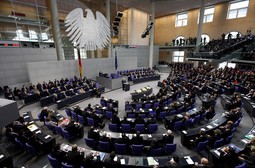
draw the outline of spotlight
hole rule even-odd
[[[117,14],[118,15],[115,17],[120,17],[120,19],[123,15],[123,13],[118,11]]]
[[[119,17],[115,17],[114,21],[119,22],[120,22],[121,19]]]
[[[115,21],[114,21],[113,25],[115,26],[119,26],[119,22]]]

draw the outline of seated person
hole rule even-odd
[[[161,145],[157,139],[154,140],[152,140],[149,148],[148,147],[148,152],[149,152],[153,149],[163,148],[162,147],[162,143]]]
[[[179,156],[175,155],[174,155],[172,159],[171,157],[171,160],[166,163],[165,166],[167,168],[179,168],[180,167],[179,162]]]
[[[168,130],[166,134],[167,135],[164,135],[162,139],[164,145],[165,144],[173,144],[174,139],[174,135],[173,135],[171,130]]]
[[[102,168],[102,164],[100,160],[100,156],[98,152],[95,152],[94,154],[91,152],[90,152],[86,154],[86,157],[83,161],[82,166],[85,167],[91,168],[93,167],[98,168]],[[97,157],[96,158],[96,159],[93,158]]]
[[[135,119],[134,124],[145,124],[145,120],[142,118],[141,117],[140,115]]]
[[[97,115],[95,109],[93,109],[93,110],[89,115],[89,117],[94,119],[96,127],[97,126],[101,126],[99,127],[104,128],[105,124],[103,120],[102,116]]]
[[[193,168],[209,168],[209,163],[208,159],[203,157],[202,159],[201,157],[200,163],[195,162],[195,167]]]
[[[108,138],[106,132],[103,132],[102,136],[99,138],[99,141],[108,142],[111,144],[111,138],[109,136]]]
[[[138,145],[143,145],[143,139],[140,135],[140,134],[139,130],[136,134],[136,136],[135,134],[131,140],[131,144]]]
[[[96,143],[98,142],[100,137],[99,132],[95,130],[93,126],[91,126],[90,131],[89,129],[87,137],[94,140]]]
[[[66,160],[67,164],[72,165],[73,165],[74,168],[80,168],[80,166],[84,157],[84,152],[79,152],[78,149],[77,145],[72,145],[72,150],[67,153]]]
[[[112,119],[111,120],[113,124],[117,124],[118,127],[122,126],[121,125],[120,119],[116,113],[114,113]]]
[[[246,168],[254,168],[255,166],[255,146],[251,146],[250,148],[250,152],[249,155],[243,154],[240,155],[239,158],[241,161],[245,162],[246,166]]]
[[[236,121],[242,116],[241,108],[240,107],[236,107],[238,108],[233,109],[232,108],[226,116],[226,118],[228,118],[230,120],[235,122]]]
[[[203,128],[201,128],[199,132],[198,136],[197,136],[193,139],[190,140],[191,146],[192,147],[196,147],[197,146],[199,142],[203,142],[207,140],[208,140],[208,136],[205,131],[207,131]]]
[[[84,88],[81,88],[76,91],[78,92],[76,93],[81,94],[86,92],[82,89]]]
[[[66,123],[62,126],[71,136],[75,136],[80,137],[82,133],[83,129],[81,131],[81,128],[82,128],[78,122],[70,121]]]
[[[207,120],[212,119],[215,114],[215,111],[213,106],[210,106],[210,108],[204,112],[206,113],[205,116],[205,117]]]
[[[222,165],[223,163],[224,167],[229,168],[233,168],[238,165],[242,163],[241,162],[238,157],[238,154],[234,152],[236,151],[230,146],[226,147],[224,147],[223,150],[226,154],[223,156],[222,157]]]
[[[120,161],[119,160],[115,161],[114,160],[115,156],[116,156],[114,151],[113,150],[110,154],[109,158],[106,158],[104,162],[105,163],[105,167],[107,168],[111,168],[115,166],[118,166],[116,167],[120,166]]]
[[[39,117],[40,121],[44,121],[44,119],[48,117],[49,111],[48,112],[48,107],[44,107],[41,112],[40,115],[40,119]]]
[[[82,112],[81,108],[77,103],[73,111],[75,112],[73,113],[77,113],[75,114],[82,116]]]
[[[146,123],[147,127],[149,124],[156,124],[156,118],[152,115],[151,114]]]
[[[50,155],[54,158],[55,158],[60,162],[64,161],[65,156],[65,152],[60,149],[60,144],[58,143],[57,142],[50,153]]]
[[[218,140],[222,138],[222,134],[220,129],[215,129],[212,134],[208,135],[208,139],[209,143],[208,141],[208,147],[209,145],[212,149],[214,147],[214,143]]]
[[[122,133],[122,137],[117,139],[115,142],[116,143],[122,144],[126,144],[127,148],[129,147],[130,141],[128,137],[127,137],[125,133]]]

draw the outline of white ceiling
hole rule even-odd
[[[131,8],[131,7],[144,11],[148,13],[151,13],[151,2],[154,1],[155,3],[155,17],[159,17],[171,14],[189,10],[191,9],[200,8],[201,4],[201,0],[111,0],[112,5],[113,4],[116,4],[125,8]],[[206,6],[214,5],[214,4],[230,1],[232,0],[205,0],[206,4]]]

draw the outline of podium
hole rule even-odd
[[[129,91],[130,89],[130,84],[128,83],[123,83],[123,90],[125,91]]]

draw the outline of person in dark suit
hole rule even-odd
[[[133,136],[132,140],[131,138],[131,144],[138,145],[143,145],[143,139],[140,135],[140,134],[139,130],[136,134],[136,136]]]
[[[44,118],[47,118],[49,113],[48,108],[49,107],[44,107],[41,112],[40,115],[40,119],[39,117],[40,121],[44,121]]]
[[[99,141],[108,142],[111,144],[112,143],[111,138],[107,137],[106,132],[103,132],[103,134],[99,139]]]
[[[118,166],[116,167],[120,166],[120,161],[119,160],[115,161],[114,160],[115,156],[115,152],[113,150],[110,154],[109,158],[106,158],[104,162],[105,163],[105,167],[108,168],[113,168],[111,167]]]
[[[135,119],[135,122],[133,123],[138,124],[145,124],[144,118],[143,120],[140,115]]]
[[[162,147],[162,143],[161,145],[157,139],[153,139],[155,140],[152,140],[149,148],[148,147],[148,152],[149,152],[153,149],[163,148]]]
[[[174,137],[171,130],[168,130],[166,135],[164,135],[162,139],[164,145],[165,144],[172,144],[174,140]]]
[[[67,153],[66,160],[67,164],[73,165],[74,168],[80,168],[80,166],[84,157],[84,152],[81,153],[79,152],[78,151],[77,145],[72,145],[72,150]]]
[[[93,126],[92,126],[90,130],[89,129],[87,137],[92,139],[96,141],[97,143],[98,141],[100,136],[98,132],[96,132]]]
[[[122,133],[122,138],[118,138],[115,142],[116,143],[122,144],[126,144],[127,148],[129,146],[130,142],[129,138],[127,137],[125,133]]]
[[[100,160],[100,156],[98,152],[97,152],[94,154],[91,152],[86,154],[86,158],[83,160],[82,165],[84,167],[93,168],[91,167],[102,168],[102,164]],[[96,157],[96,159],[93,158]]]
[[[150,115],[150,119],[149,117],[146,123],[147,127],[149,124],[156,124],[156,120],[154,116],[152,115]]]
[[[117,115],[118,114],[114,113],[112,118],[112,122],[113,124],[117,124],[117,125],[119,128],[121,124],[120,119]]]
[[[60,149],[60,144],[58,143],[56,144],[55,145],[50,153],[50,155],[54,158],[55,158],[60,162],[64,161],[65,156],[66,156],[65,152]]]
[[[165,164],[165,167],[168,168],[180,168],[179,161],[179,156],[175,155],[174,155],[172,159]]]
[[[82,115],[82,111],[79,105],[77,104],[74,109],[73,111],[78,115]]]
[[[222,155],[222,159],[223,163],[222,163],[224,166],[224,168],[233,168],[238,165],[242,163],[241,162],[238,157],[238,154],[234,152],[236,151],[230,146],[227,147],[224,147],[223,149],[226,154],[223,157]]]

